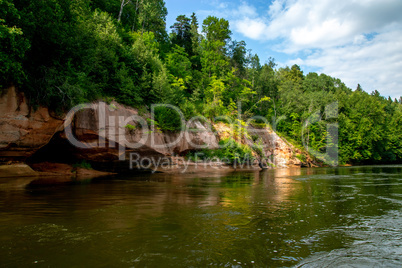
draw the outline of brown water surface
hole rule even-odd
[[[259,172],[203,173],[186,175],[170,174],[156,174],[113,177],[49,186],[29,186],[29,179],[0,179],[0,266],[9,267],[190,267],[220,266],[224,267],[283,267],[287,266],[310,267],[402,267],[402,166],[370,166],[360,167],[267,170]]]

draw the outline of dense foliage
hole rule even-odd
[[[258,115],[270,122],[271,126],[296,144],[303,145],[312,151],[324,154],[329,147],[339,149],[339,159],[341,163],[363,163],[400,162],[402,158],[402,100],[385,99],[376,91],[369,95],[359,87],[354,91],[346,87],[340,80],[323,74],[311,73],[305,75],[297,65],[278,69],[272,57],[262,66],[258,56],[247,49],[244,41],[232,40],[228,20],[208,16],[200,26],[195,13],[189,18],[183,15],[178,16],[168,35],[165,22],[167,11],[163,0],[28,0],[0,0],[0,87],[4,88],[12,84],[17,85],[29,98],[32,105],[45,105],[55,110],[63,111],[76,104],[101,98],[113,98],[122,103],[147,110],[154,103],[164,103],[179,106],[187,119],[198,114],[213,119],[217,116],[237,117],[240,102],[243,119]],[[162,107],[156,110],[156,119],[163,130],[175,131],[181,129],[180,118],[170,110]],[[339,128],[336,136],[329,130],[337,124]]]
[[[204,160],[215,161],[221,161],[226,164],[244,164],[247,162],[252,162],[255,158],[252,153],[251,148],[246,145],[237,142],[231,138],[223,139],[219,142],[219,148],[212,150],[205,149],[198,152],[191,152],[186,156],[190,159],[194,161]]]

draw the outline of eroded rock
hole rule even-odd
[[[0,97],[0,162],[5,162],[12,160],[24,161],[35,153],[40,148],[48,143],[52,137],[63,125],[63,120],[51,116],[47,108],[40,107],[36,110],[29,108],[25,95],[17,91],[15,87],[11,87]]]
[[[223,124],[217,124],[213,126],[218,133],[213,132],[211,126],[196,120],[187,125],[183,131],[177,133],[163,132],[149,125],[150,121],[146,120],[150,115],[140,116],[136,109],[114,102],[110,103],[100,102],[78,106],[71,112],[60,118],[53,116],[45,106],[34,110],[29,107],[25,96],[14,87],[10,87],[0,98],[0,162],[16,161],[25,162],[32,164],[44,162],[56,162],[72,164],[85,160],[89,162],[97,169],[111,171],[121,171],[128,168],[128,162],[132,153],[141,158],[148,158],[159,159],[179,155],[184,156],[188,151],[204,149],[218,149],[218,141],[226,137],[230,129]],[[257,134],[264,147],[264,153],[276,167],[300,166],[300,162],[295,156],[295,149],[270,129],[258,129],[249,127],[249,132]],[[252,144],[249,139],[245,139],[241,142]],[[59,170],[60,174],[65,173]]]

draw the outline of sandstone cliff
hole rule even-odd
[[[156,128],[152,128],[144,118],[150,115],[139,115],[137,110],[114,102],[110,103],[101,102],[78,106],[75,111],[64,115],[62,119],[55,116],[44,107],[40,107],[36,109],[30,108],[24,95],[12,86],[0,97],[0,162],[26,162],[34,164],[47,161],[73,164],[83,160],[88,161],[97,169],[112,171],[119,171],[128,169],[127,162],[130,158],[130,154],[134,153],[142,158],[146,157],[155,159],[183,155],[188,151],[204,148],[214,149],[218,147],[218,141],[222,136],[220,132],[214,133],[210,127],[199,121],[194,121],[179,133],[162,132]],[[287,167],[301,164],[299,160],[295,158],[295,149],[278,136],[275,132],[269,129],[257,129],[250,127],[249,132],[256,132],[264,146],[264,153],[276,167]]]
[[[40,107],[35,110],[29,107],[26,99],[23,93],[17,91],[14,86],[3,92],[3,94],[0,98],[0,162],[11,161],[24,161],[38,151],[42,146],[46,145],[57,131],[60,131],[64,121],[54,117],[49,113],[48,108]]]

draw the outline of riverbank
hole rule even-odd
[[[109,173],[125,173],[130,172],[130,162],[134,154],[138,163],[144,163],[149,160],[157,163],[174,161],[178,157],[183,157],[192,152],[196,153],[205,150],[215,150],[220,148],[220,142],[231,139],[238,144],[238,148],[246,148],[250,151],[248,158],[266,159],[265,168],[274,167],[281,168],[295,166],[311,166],[313,161],[309,156],[293,146],[268,126],[258,127],[243,122],[230,124],[221,122],[210,122],[206,118],[186,121],[182,131],[177,132],[163,131],[158,128],[152,118],[151,114],[140,114],[138,110],[115,102],[108,103],[100,101],[75,107],[67,114],[57,115],[45,107],[30,107],[24,94],[14,87],[9,87],[0,98],[0,159],[0,163],[17,163],[28,164],[34,170],[42,175],[49,172],[53,175],[70,176],[92,176],[93,171],[72,168],[71,165],[79,165],[83,162],[91,163],[93,169]],[[20,169],[17,167],[11,176],[20,176],[18,172],[23,176],[38,176],[26,167]],[[160,170],[158,165],[154,168],[140,166],[144,170]],[[235,148],[227,154],[231,157],[237,153]],[[61,164],[47,164],[56,162]],[[170,172],[176,168],[171,168]],[[3,168],[8,170],[12,168]]]
[[[59,177],[61,181],[72,179],[86,179],[98,177],[105,176],[115,175],[117,173],[106,172],[90,169],[78,167],[74,167],[71,165],[59,163],[55,163],[43,162],[44,163],[33,164],[32,167],[28,165],[23,163],[4,165],[0,165],[0,178],[33,177],[41,178],[52,177]]]

